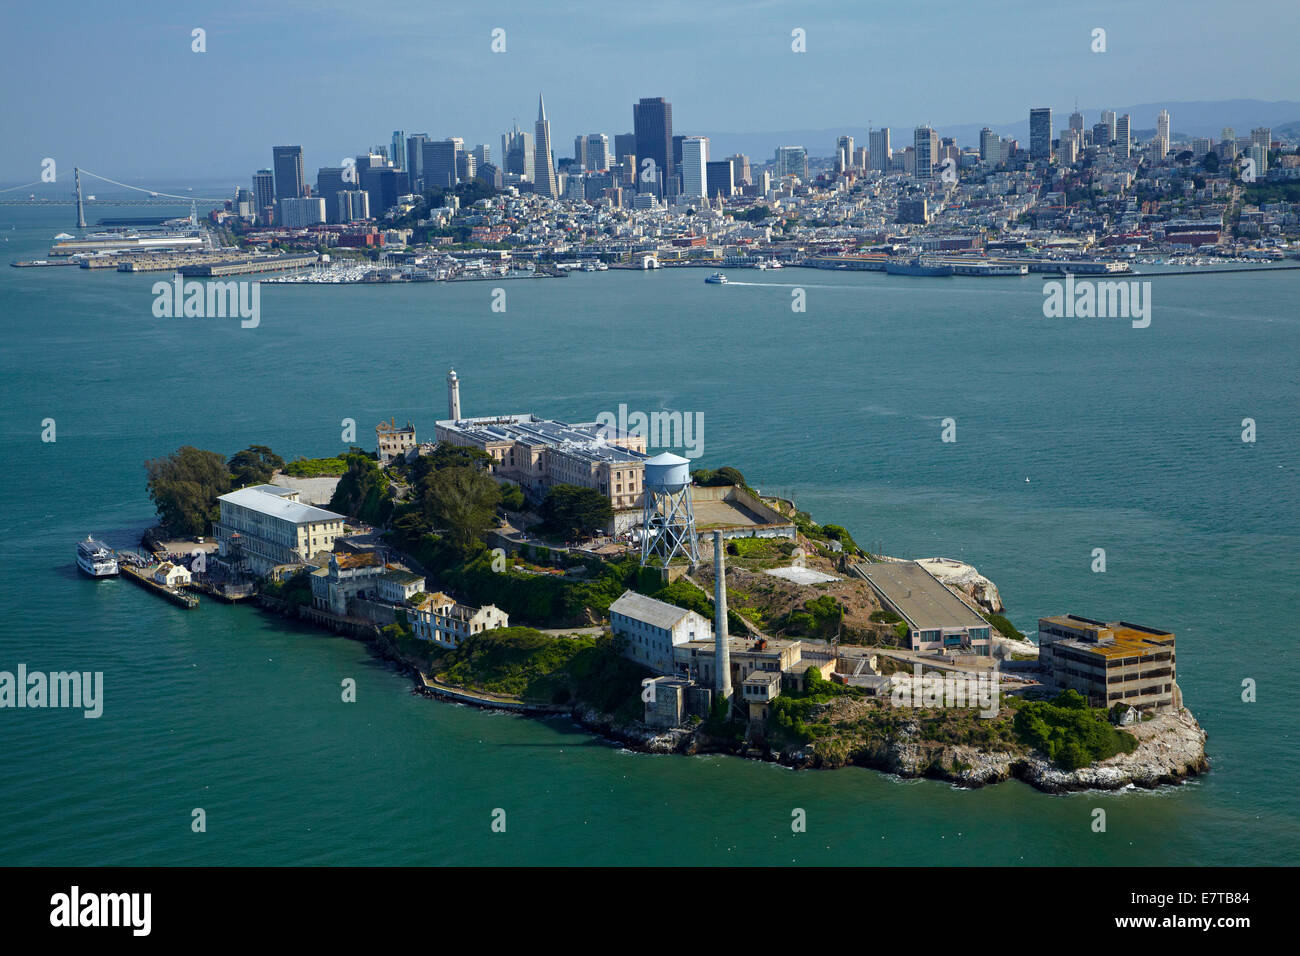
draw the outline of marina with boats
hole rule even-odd
[[[225,603],[234,603],[255,597],[255,588],[247,582],[224,579],[207,573],[206,552],[198,548],[189,555],[157,549],[151,553],[126,549],[114,550],[91,535],[77,544],[77,565],[84,573],[95,578],[116,577],[120,576],[184,609],[196,609],[199,605],[198,593],[203,593]]]

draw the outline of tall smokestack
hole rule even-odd
[[[729,699],[732,695],[729,655],[728,630],[728,616],[726,590],[724,549],[722,533],[716,529],[713,533],[715,585],[715,691],[722,699]]]
[[[461,417],[458,376],[454,369],[449,371],[447,378],[448,400],[448,408],[449,418],[454,421],[459,421]]]

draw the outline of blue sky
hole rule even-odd
[[[1063,111],[1169,100],[1300,99],[1295,56],[1300,3],[1271,0],[1239,6],[1203,0],[1060,3],[1013,0],[909,3],[868,0],[625,0],[616,3],[522,2],[447,3],[427,0],[205,3],[143,0],[121,3],[10,4],[0,39],[0,75],[4,88],[0,175],[7,183],[36,180],[44,156],[130,181],[154,175],[245,180],[254,168],[269,165],[272,144],[303,144],[309,173],[389,138],[394,128],[498,145],[512,118],[531,125],[539,89],[545,92],[556,156],[569,155],[576,132],[628,132],[635,98],[663,95],[673,103],[675,131],[711,134],[839,127],[863,137],[868,123],[906,129],[921,123],[1006,125],[1039,104]],[[1095,27],[1107,30],[1107,53],[1090,52]],[[791,52],[791,30],[806,30],[807,53]],[[191,30],[206,30],[206,53],[191,52]],[[506,30],[506,53],[491,53],[491,31]]]

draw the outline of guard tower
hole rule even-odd
[[[641,566],[656,564],[666,568],[672,559],[679,555],[687,557],[693,566],[700,563],[694,516],[690,492],[691,482],[688,459],[665,452],[644,462],[644,493],[643,530]]]

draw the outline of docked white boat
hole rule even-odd
[[[101,542],[89,537],[77,544],[77,563],[83,572],[93,577],[113,576],[119,574],[119,566],[114,552]]]

